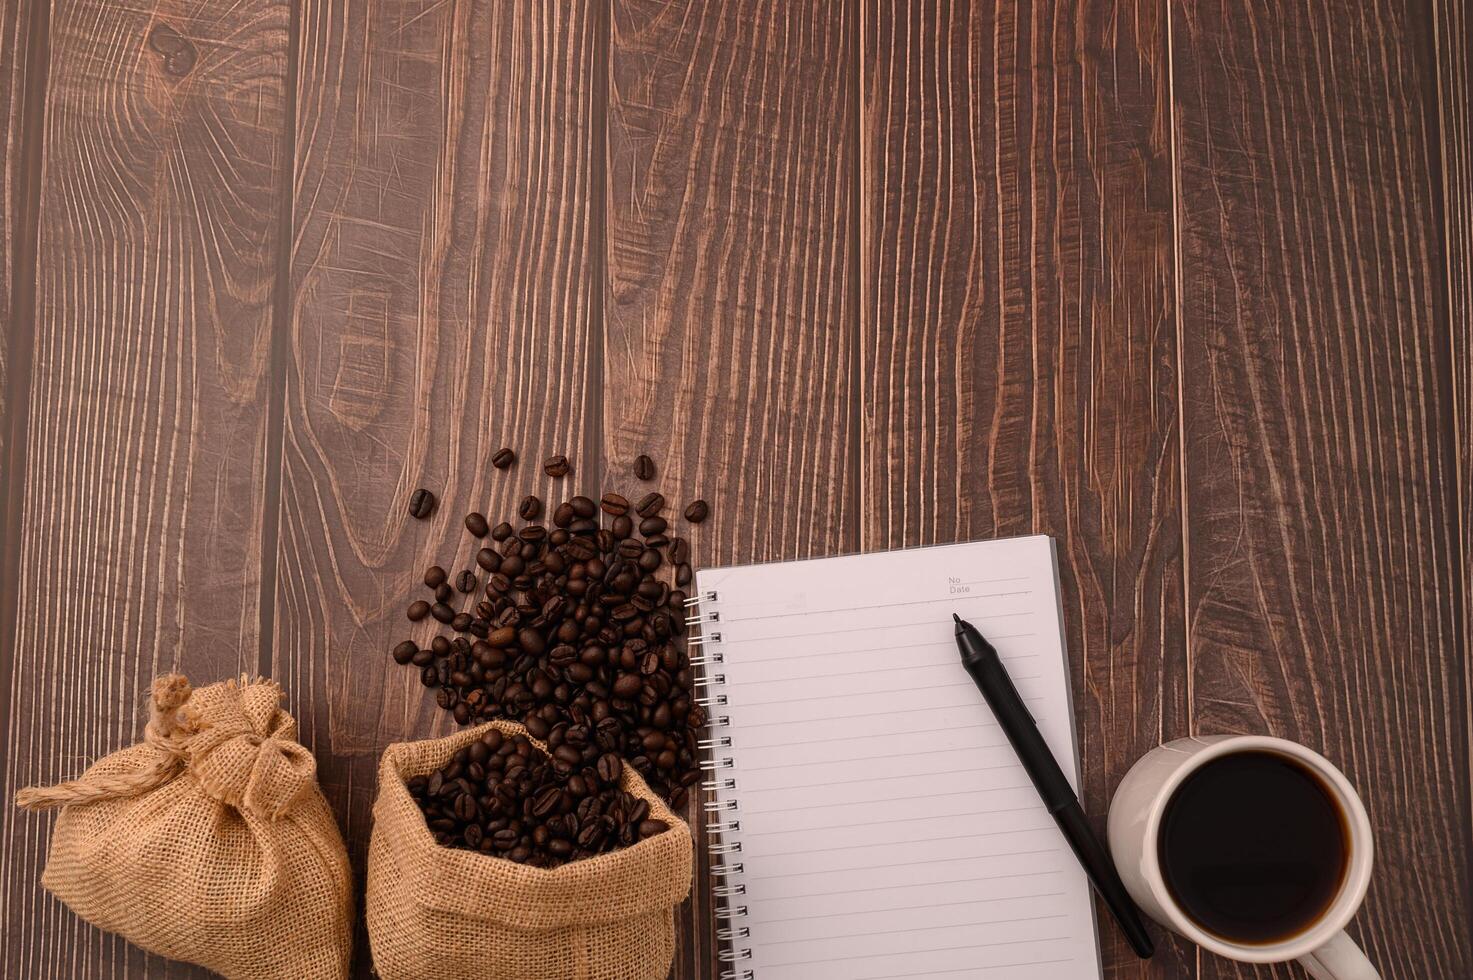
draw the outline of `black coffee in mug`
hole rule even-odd
[[[1190,774],[1174,792],[1163,812],[1158,855],[1164,880],[1174,900],[1196,924],[1224,939],[1238,943],[1268,944],[1288,939],[1317,923],[1336,898],[1348,869],[1350,836],[1347,821],[1332,793],[1319,776],[1290,757],[1267,751],[1246,751],[1217,757]]]

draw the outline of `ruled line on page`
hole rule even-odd
[[[762,944],[764,948],[773,946],[798,943],[820,942],[840,939],[871,936],[898,935],[946,930],[961,930],[989,925],[1046,921],[1066,917],[1066,913],[1055,913],[1047,915],[990,920],[977,920],[972,922],[883,930],[867,930],[855,932],[817,935],[792,939],[777,940],[765,939]],[[902,911],[912,910],[908,908]]]
[[[747,880],[779,880],[788,878],[879,870],[901,867],[906,868],[927,864],[946,863],[955,863],[959,860],[955,855],[942,858],[901,862],[879,865],[867,865],[851,868],[821,870],[805,872],[788,872],[766,875],[747,874]],[[1040,849],[1005,852],[987,855],[978,855],[961,860],[978,860],[1058,853],[1057,847]]]
[[[755,832],[742,831],[742,838],[746,839],[762,836],[795,834],[817,831],[829,831],[898,823],[914,823],[916,818],[912,815],[907,817],[875,821],[869,820],[848,824],[827,824],[822,827]],[[1038,803],[1029,806],[987,810],[984,815],[989,816],[1001,814],[1031,811],[1037,809]],[[938,816],[932,819],[946,819],[975,816],[976,814],[962,813]]]
[[[916,755],[914,751],[878,755],[868,755],[802,762],[783,763],[764,766],[740,765],[733,765],[733,769],[741,773],[768,771],[816,766],[830,766],[852,762],[867,762],[898,758],[908,758]],[[982,746],[962,746],[954,748],[928,750],[927,754],[934,755],[963,752],[971,754],[990,749],[1006,747],[1008,743],[1000,742]],[[979,771],[989,768],[1006,768],[1010,766],[995,766],[991,767],[972,767]],[[902,736],[886,736],[890,738],[897,738]]]
[[[809,738],[803,740],[805,744],[818,744],[832,742],[854,742],[864,738],[890,739],[902,736],[984,730],[1000,728],[995,724],[978,723],[970,725],[912,730],[910,731],[857,736],[848,734],[824,738]],[[733,748],[746,748],[754,750],[765,750],[778,747],[771,745],[746,746],[736,741],[736,736],[733,735]],[[995,745],[1003,745],[1008,743],[1002,742]]]
[[[905,644],[887,644],[875,647],[793,654],[780,652],[771,657],[756,657],[745,653],[737,663],[746,664],[766,663],[778,661],[784,662],[822,657],[843,656],[851,656],[865,653],[914,649],[926,647],[944,647],[951,652],[956,650],[954,643],[944,640],[930,640],[919,643]],[[1004,640],[1031,638],[1037,636],[1036,631],[1016,634],[989,635],[989,640],[994,643]],[[780,640],[786,637],[769,637],[762,640]],[[1015,659],[1010,656],[1007,660]]]
[[[780,704],[792,704],[826,700],[845,699],[869,695],[884,695],[964,689],[976,689],[975,681],[967,680],[943,684],[931,684],[912,687],[898,687],[879,690],[840,692],[793,698],[777,698],[766,700],[751,700],[729,701],[730,704],[745,707],[756,707]]]
[[[855,894],[874,891],[892,892],[901,888],[915,888],[922,887],[931,888],[947,885],[1020,878],[1034,878],[1060,874],[1062,869],[1052,869],[969,877],[958,879],[930,880],[908,885],[897,885],[891,884],[862,888],[845,888],[834,891],[810,892],[771,898],[770,901],[785,901],[799,899]],[[1010,899],[1006,896],[1001,898],[976,899],[971,901],[980,902],[1002,901]],[[1062,895],[1066,892],[1048,893]],[[845,913],[830,913],[836,915]]]
[[[823,609],[811,609],[749,616],[725,617],[724,622],[750,622],[799,616],[817,616],[851,612],[862,609],[888,608],[947,602],[964,602],[977,599],[1024,596],[1033,594],[1033,589],[988,593],[974,593],[959,595],[951,595],[934,599],[910,600]],[[988,583],[960,583],[964,585],[990,584],[994,582],[1026,580],[1030,576],[1019,576],[1007,579],[994,580]]]
[[[908,662],[886,667],[857,670],[843,669],[842,674],[845,678],[876,674],[946,668],[951,669],[961,664],[953,649],[952,656],[944,660],[932,663],[924,662]],[[726,688],[741,687],[762,684],[783,684],[797,681],[825,679],[834,676],[834,671],[824,671],[819,673],[766,678],[762,679],[728,680],[723,683]],[[1009,675],[1014,680],[1035,680],[1041,678],[1042,674],[1019,674],[1010,670]],[[1038,654],[1032,653],[1008,658],[1011,663],[1038,658]],[[911,688],[910,690],[919,690],[927,688]],[[744,702],[749,703],[765,703],[761,702]]]
[[[894,802],[904,800],[922,801],[947,797],[1025,789],[1032,783],[1024,783],[1019,785],[923,795],[905,794],[896,797],[874,798],[866,799],[864,803]],[[852,807],[860,804],[846,801],[833,803],[777,807],[767,810],[754,810],[743,804],[742,810],[749,814],[811,810],[838,807]],[[783,790],[757,790],[752,793],[790,792],[791,788]]]
[[[765,859],[778,857],[836,851],[851,851],[877,847],[893,848],[905,844],[929,844],[938,842],[968,840],[1045,831],[1056,829],[1054,823],[1046,826],[993,831],[971,834],[918,838],[908,841],[895,841],[891,840],[860,844],[853,844],[830,847],[812,847],[789,851],[757,852],[753,859]],[[814,828],[813,831],[821,832],[830,828]]]
[[[900,912],[921,911],[955,906],[985,904],[1009,901],[1021,901],[1038,898],[1053,898],[1067,895],[1064,891],[1048,892],[926,904],[910,904],[880,908],[867,908],[860,912],[849,911],[803,915],[788,915],[773,919],[762,919],[749,916],[745,920],[752,925],[801,921],[825,918],[848,918],[858,914],[870,914],[896,911]],[[826,896],[864,891],[893,891],[893,885],[880,888],[844,890],[839,892],[817,893],[821,896]],[[989,876],[985,877],[957,880],[963,882],[990,881],[1009,876]],[[923,887],[935,887],[935,885],[957,883],[956,881],[934,883],[926,882]],[[811,897],[816,896],[785,896],[771,901],[786,901],[792,898]]]
[[[781,725],[810,724],[858,718],[871,718],[890,715],[940,711],[961,708],[976,708],[976,701],[970,701],[957,704],[937,705],[926,705],[914,708],[875,712],[860,712],[855,714],[830,716],[822,718],[806,718],[758,723],[754,724],[743,722],[739,727],[744,730],[771,727]],[[1046,699],[1040,696],[1022,698],[1026,702],[1040,702]],[[1037,723],[1042,724],[1044,716],[1036,712],[1030,712]],[[833,699],[852,699],[856,694],[835,695]]]
[[[1024,945],[1032,943],[1055,942],[1071,939],[1072,935],[1067,933],[1063,935],[1041,937],[1029,939],[1005,940],[989,943],[942,947],[932,947],[922,951],[926,953],[950,952],[955,951],[991,948],[1015,945]],[[836,957],[827,957],[815,960],[786,961],[766,965],[772,969],[783,967],[805,965],[860,959],[872,959],[879,955],[895,955],[867,953]],[[1014,965],[1033,965],[1031,964],[1010,964]]]
[[[1077,962],[1075,957],[1061,959],[1031,960],[1001,964],[993,964],[935,971],[929,970],[914,973],[890,974],[880,977],[865,978],[865,980],[906,980],[917,977],[930,977],[963,973],[972,973],[982,970],[1006,969],[1021,966],[1037,966]]]
[[[969,766],[958,769],[918,773],[898,773],[883,775],[868,775],[857,778],[822,782],[806,782],[799,786],[759,788],[738,791],[748,793],[790,792],[794,790],[847,785],[903,779],[918,779],[978,772],[1020,768],[1020,764],[1015,761],[1000,765],[984,767]],[[860,762],[868,760],[855,759],[846,761]],[[740,775],[740,768],[734,769]]]
[[[899,629],[945,625],[939,620],[928,620],[924,621],[851,627],[839,629],[826,629],[812,632],[783,634],[761,637],[743,637],[739,636],[723,639],[723,646],[741,642],[766,642],[774,640],[785,640],[859,632],[873,632],[878,630]],[[972,614],[971,619],[987,620],[1036,615],[1036,610],[1024,610],[1015,612],[992,614]],[[721,619],[721,623],[729,623],[733,620]]]

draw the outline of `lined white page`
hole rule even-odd
[[[698,592],[718,594],[701,611],[718,613],[720,666],[725,682],[711,689],[728,699],[711,714],[728,716],[731,747],[715,751],[733,763],[715,774],[736,782],[717,799],[737,801],[740,831],[723,839],[740,841],[742,872],[723,881],[742,884],[747,915],[730,923],[750,930],[735,946],[752,952],[735,966],[753,971],[755,980],[876,980],[898,978],[1096,980],[1101,970],[1088,882],[958,657],[951,614],[968,619],[996,646],[1049,745],[1076,789],[1078,765],[1052,543],[1045,535],[875,554],[705,570],[697,575]]]

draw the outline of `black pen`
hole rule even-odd
[[[956,640],[963,664],[988,703],[1048,809],[1082,865],[1090,881],[1112,913],[1138,956],[1149,959],[1155,949],[1138,911],[1109,856],[1090,828],[1077,798],[1008,675],[994,647],[973,626],[954,614]]]

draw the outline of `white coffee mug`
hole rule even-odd
[[[1210,950],[1237,961],[1271,963],[1297,959],[1317,980],[1379,980],[1379,973],[1344,930],[1363,900],[1370,880],[1373,850],[1370,824],[1363,804],[1345,776],[1322,756],[1296,743],[1268,736],[1213,736],[1178,739],[1155,748],[1132,767],[1116,790],[1108,816],[1108,838],[1112,854],[1125,885],[1140,907],[1158,922]],[[1332,793],[1349,827],[1348,865],[1339,893],[1312,925],[1281,941],[1259,944],[1233,942],[1205,930],[1188,916],[1170,894],[1159,864],[1158,837],[1167,803],[1189,775],[1214,758],[1247,751],[1264,751],[1290,757],[1317,775]]]

